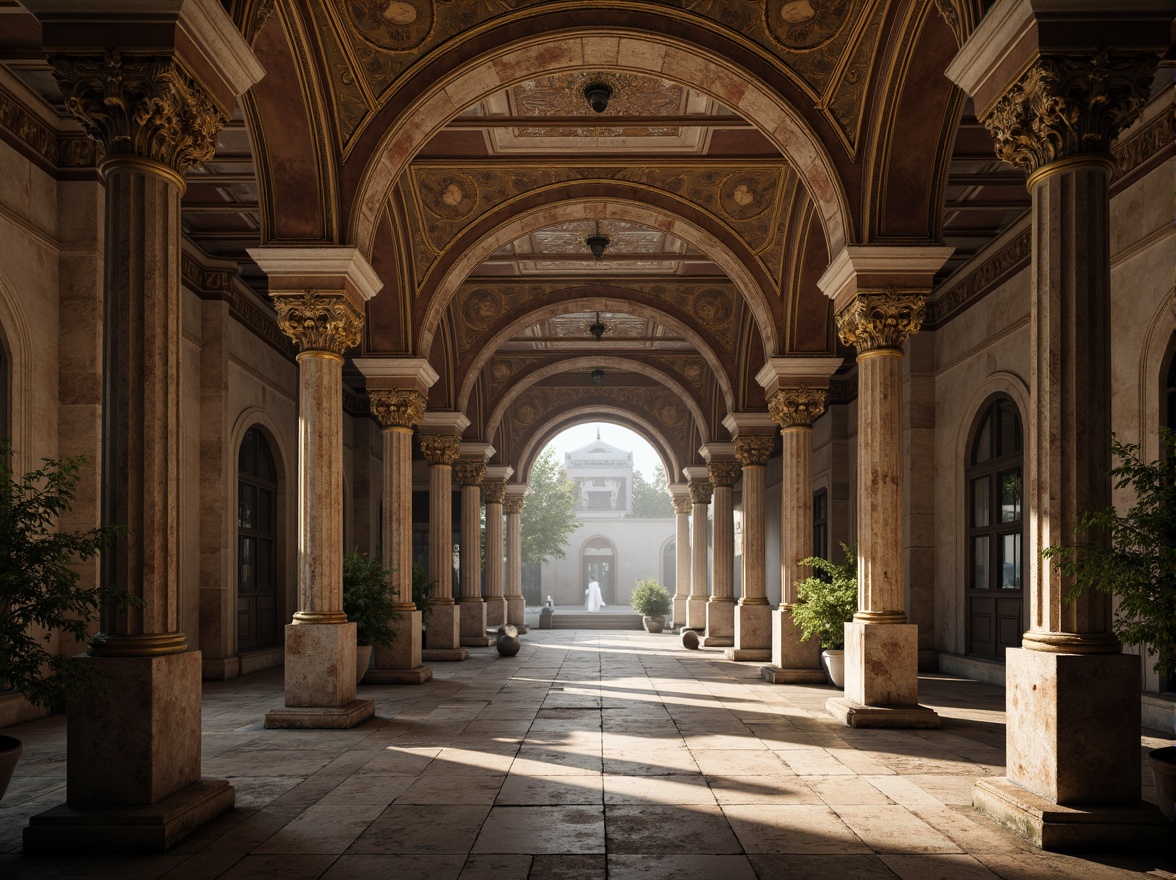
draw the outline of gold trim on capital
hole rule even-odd
[[[486,470],[486,464],[480,461],[466,460],[458,460],[454,465],[454,476],[462,486],[480,486],[485,478]]]
[[[429,465],[442,465],[452,467],[460,455],[461,440],[453,435],[441,434],[422,434],[419,438],[422,453]]]
[[[148,175],[158,175],[166,178],[176,185],[181,195],[186,192],[187,184],[186,178],[179,172],[167,165],[156,160],[134,155],[125,154],[105,158],[98,164],[103,177],[109,180],[110,176],[119,171],[126,171]]]
[[[769,414],[782,430],[799,427],[810,428],[818,417],[825,412],[828,395],[827,389],[800,386],[779,388],[768,401]]]
[[[481,483],[482,489],[482,494],[485,504],[493,504],[504,505],[506,494],[506,484],[505,480],[497,479],[483,479]]]
[[[1021,647],[1025,649],[1050,653],[1081,654],[1118,654],[1122,652],[1122,645],[1118,638],[1109,633],[1089,633],[1085,634],[1029,631],[1023,634]]]
[[[426,408],[426,397],[414,389],[378,389],[368,388],[370,410],[383,428],[411,428],[423,419]]]
[[[348,622],[346,615],[343,611],[296,611],[293,616],[292,623],[300,625],[333,625],[344,624]]]
[[[671,496],[671,503],[677,515],[690,515],[692,511],[692,500],[688,495],[683,496]]]
[[[502,501],[503,505],[504,513],[508,515],[516,515],[521,514],[525,506],[525,498],[518,496],[509,496]]]
[[[115,48],[98,54],[53,54],[48,59],[64,97],[65,105],[87,133],[104,147],[108,161],[120,155],[139,156],[162,164],[178,172],[209,162],[215,152],[217,134],[229,120],[205,89],[178,65],[173,57],[165,55],[124,55]]]
[[[308,289],[298,294],[277,294],[272,296],[278,315],[280,329],[303,351],[327,351],[341,356],[347,350],[360,344],[365,316],[342,291],[324,291]]]
[[[706,481],[698,480],[691,480],[688,484],[688,489],[691,501],[693,505],[708,505],[711,500],[713,488],[708,478]]]
[[[738,480],[741,474],[741,467],[737,461],[712,461],[707,465],[709,479],[714,487],[732,487]]]
[[[187,636],[182,632],[165,633],[128,635],[112,635],[92,641],[88,646],[87,654],[97,657],[141,657],[160,656],[187,652]]]
[[[774,448],[775,442],[774,436],[768,435],[748,435],[736,438],[734,442],[734,455],[736,459],[743,467],[756,466],[765,466]]]
[[[1159,58],[1153,54],[1113,53],[1103,50],[1085,57],[1049,56],[1039,57],[992,107],[982,121],[996,139],[995,152],[999,158],[1031,173],[1059,159],[1082,154],[1109,154],[1112,139],[1135,120],[1150,93],[1150,88]]]
[[[925,298],[923,293],[890,289],[879,293],[859,293],[835,315],[840,339],[845,345],[855,348],[858,354],[876,349],[898,349],[912,335],[920,329],[925,317]]]
[[[1094,168],[1098,168],[1106,173],[1108,180],[1112,179],[1116,172],[1116,163],[1114,158],[1109,154],[1088,153],[1090,154],[1079,154],[1059,159],[1037,169],[1026,179],[1026,189],[1031,192],[1034,187],[1050,176],[1070,171]]]

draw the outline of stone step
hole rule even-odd
[[[634,631],[643,629],[641,616],[634,614],[609,614],[605,613],[597,614],[589,613],[561,612],[557,610],[552,619],[552,628],[561,629],[576,629],[622,631]]]

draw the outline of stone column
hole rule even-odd
[[[708,474],[713,490],[713,504],[714,524],[713,528],[712,593],[706,607],[706,633],[699,644],[708,647],[730,647],[734,645],[735,608],[734,591],[734,522],[733,487],[740,474],[739,463],[726,455],[734,456],[731,444],[709,444],[704,448],[708,459]]]
[[[513,473],[513,468],[502,466],[487,467],[487,474],[482,484],[482,492],[486,507],[485,564],[485,585],[486,625],[488,629],[494,629],[507,622],[507,613],[503,582],[503,510],[506,493],[506,481]]]
[[[676,530],[675,593],[673,597],[672,625],[678,628],[685,625],[687,603],[691,585],[690,515],[692,507],[688,486],[684,484],[673,484],[668,487],[675,512]]]
[[[412,430],[423,419],[426,408],[426,391],[437,381],[437,373],[424,359],[402,358],[356,358],[354,364],[365,376],[371,411],[382,428],[383,454],[383,480],[381,497],[383,564],[388,569],[395,592],[397,617],[390,623],[396,636],[389,647],[376,647],[374,665],[364,679],[369,684],[420,684],[432,678],[432,668],[422,665],[422,632],[423,614],[415,605],[412,592],[412,456]]]
[[[687,602],[685,628],[703,632],[706,627],[706,610],[708,602],[708,512],[712,489],[707,468],[699,466],[684,467],[684,473],[687,477],[692,510],[691,531],[691,573],[690,592]]]
[[[1079,513],[1109,506],[1111,384],[1109,182],[1114,166],[1109,152],[1112,139],[1135,120],[1148,95],[1158,56],[1168,44],[1169,4],[1138,2],[1093,14],[1087,7],[1037,12],[1028,2],[1007,2],[991,10],[949,69],[949,76],[974,97],[979,117],[996,137],[996,155],[1027,172],[1032,204],[1031,332],[1033,353],[1027,472],[1029,627],[1020,648],[1006,651],[1008,776],[979,782],[974,791],[975,806],[1043,848],[1157,845],[1164,832],[1151,808],[1140,804],[1140,679],[1138,658],[1124,654],[1112,630],[1112,602],[1107,594],[1088,592],[1070,600],[1070,582],[1040,554],[1048,546],[1073,542]],[[1092,53],[1074,46],[1106,46],[1109,31],[1120,48]],[[1119,29],[1129,9],[1134,25],[1130,31]],[[1080,807],[1080,821],[1059,805]]]
[[[77,850],[164,850],[234,804],[234,791],[225,780],[201,779],[201,654],[189,650],[180,597],[178,500],[181,480],[198,476],[180,473],[180,377],[182,306],[180,287],[180,206],[186,169],[199,166],[213,157],[218,130],[227,122],[234,99],[265,73],[220,6],[212,3],[198,15],[175,8],[160,12],[150,40],[118,30],[120,4],[113,2],[83,15],[60,11],[58,3],[34,1],[25,5],[41,20],[43,44],[68,109],[106,154],[98,166],[105,181],[101,520],[127,527],[101,557],[101,582],[143,601],[124,614],[102,614],[103,642],[90,644],[90,661],[106,678],[110,693],[70,698],[67,746],[67,804],[33,817],[23,836],[25,853]],[[105,49],[119,36],[120,49]]]
[[[725,652],[728,659],[738,661],[762,661],[770,659],[772,642],[771,609],[766,592],[765,487],[766,464],[774,446],[774,438],[770,435],[749,434],[735,437],[734,454],[741,467],[743,523],[742,596],[735,611],[733,648]]]
[[[285,632],[285,707],[266,714],[266,727],[351,727],[373,714],[373,703],[355,699],[355,624],[347,622],[342,603],[343,352],[360,343],[364,318],[363,305],[382,285],[371,268],[353,247],[271,247],[252,249],[249,253],[266,274],[281,328],[297,345],[300,382],[298,480],[298,608]]]
[[[481,487],[486,471],[485,458],[480,453],[476,459],[460,458],[453,469],[461,487],[460,595],[459,602],[460,630],[460,645],[467,647],[486,647],[494,642],[487,635],[486,605],[481,594]],[[467,444],[463,444],[462,454],[466,453]]]
[[[528,631],[525,621],[526,606],[522,590],[521,514],[525,505],[524,495],[529,487],[525,484],[511,484],[506,487],[506,495],[503,506],[506,517],[506,550],[505,595],[507,610],[507,621],[516,627],[521,634]]]
[[[429,465],[430,517],[429,546],[429,572],[434,584],[430,606],[425,616],[426,647],[422,652],[422,659],[430,661],[460,661],[468,658],[468,650],[460,646],[460,621],[453,597],[452,570],[452,469],[460,453],[460,439],[452,433],[422,433],[420,437],[421,450]]]

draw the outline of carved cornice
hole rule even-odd
[[[217,133],[229,120],[201,85],[178,66],[172,56],[124,56],[117,48],[98,55],[54,54],[48,59],[65,98],[65,105],[91,137],[103,145],[107,160],[117,156],[133,156],[150,159],[180,172],[208,161],[214,155]]]
[[[691,502],[693,505],[704,504],[709,504],[711,500],[713,490],[713,486],[709,481],[697,480],[691,480],[688,484],[688,489]]]
[[[341,355],[348,349],[360,345],[364,316],[342,291],[318,291],[309,289],[299,294],[279,294],[271,296],[278,313],[280,329],[292,339],[301,351],[326,351]]]
[[[430,465],[440,465],[453,466],[459,458],[461,442],[459,438],[452,435],[438,434],[423,434],[419,437],[422,454]]]
[[[48,125],[12,94],[0,86],[0,131],[7,135],[20,149],[48,170],[94,168],[102,154],[100,144],[81,133],[71,134],[61,133]]]
[[[856,348],[858,354],[872,350],[900,348],[904,341],[920,329],[925,316],[925,299],[922,294],[890,290],[880,293],[859,293],[835,316],[842,344]]]
[[[1154,55],[1108,53],[1104,50],[1088,57],[1048,56],[1038,58],[995,104],[983,123],[996,138],[996,156],[1031,173],[1058,159],[1084,154],[1108,154],[1113,137],[1133,122],[1147,98],[1158,60]]]
[[[233,270],[202,266],[194,256],[185,250],[181,252],[181,275],[185,285],[203,300],[219,300],[227,303],[231,314],[255,334],[284,355],[293,359],[297,352],[290,339],[282,332],[274,312],[240,281]]]
[[[482,491],[482,496],[486,504],[496,504],[503,505],[506,497],[506,484],[505,480],[497,479],[483,479],[481,483]]]
[[[737,482],[741,474],[741,468],[738,461],[713,461],[707,464],[708,472],[711,483],[714,487],[731,487]]]
[[[692,511],[692,498],[688,495],[676,495],[671,497],[672,505],[677,515],[689,515]]]
[[[775,438],[770,435],[747,435],[734,439],[734,454],[736,459],[743,467],[752,466],[765,466],[775,445]]]
[[[927,305],[927,325],[938,325],[961,311],[1008,278],[1028,265],[1031,260],[1031,229],[1027,228],[970,271],[966,276],[946,293]]]
[[[1116,143],[1112,150],[1112,154],[1115,165],[1115,177],[1117,182],[1130,175],[1154,157],[1165,151],[1172,152],[1175,134],[1173,124],[1176,119],[1176,110],[1169,105],[1152,119]]]
[[[503,502],[503,510],[506,515],[516,515],[521,514],[525,506],[525,498],[520,496],[509,496],[504,498]]]
[[[368,394],[371,412],[382,427],[411,428],[423,418],[426,408],[426,397],[414,389],[380,389],[368,388]]]
[[[486,472],[486,466],[484,462],[468,460],[458,460],[454,465],[454,474],[458,482],[463,486],[479,486],[483,483]]]
[[[855,370],[850,376],[841,378],[834,377],[830,381],[828,397],[828,403],[844,404],[856,399],[858,391],[857,374]]]
[[[769,413],[774,421],[783,429],[795,427],[811,427],[815,420],[824,413],[828,396],[827,390],[805,386],[780,388],[769,400]]]

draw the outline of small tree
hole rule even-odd
[[[803,641],[819,634],[821,647],[828,649],[844,649],[844,623],[850,621],[858,606],[856,546],[849,546],[842,543],[841,547],[845,555],[845,562],[838,564],[819,557],[807,557],[800,563],[813,568],[826,577],[813,575],[797,584],[798,600],[792,607],[792,617],[801,631]]]
[[[412,565],[412,600],[417,609],[423,612],[428,610],[432,601],[432,590],[436,583],[435,579],[430,578],[425,567],[417,562]]]
[[[380,558],[370,557],[356,549],[343,555],[343,608],[348,620],[357,624],[357,645],[388,647],[396,636],[390,622],[400,618],[395,606],[395,595],[389,580],[391,572],[383,567]]]
[[[639,579],[631,595],[631,607],[638,613],[648,617],[665,616],[672,608],[672,600],[667,590],[660,583],[653,579]]]
[[[46,707],[63,705],[69,693],[84,691],[105,693],[108,689],[95,665],[80,658],[49,653],[41,643],[50,641],[54,631],[61,631],[81,643],[90,636],[90,626],[106,603],[119,612],[144,605],[143,600],[108,586],[82,587],[75,563],[93,560],[123,528],[108,526],[81,531],[58,530],[57,521],[72,508],[78,475],[85,459],[81,456],[61,461],[43,459],[43,466],[17,479],[10,469],[12,449],[8,440],[0,440],[0,687],[10,687],[23,694],[32,704]],[[38,628],[47,631],[41,640],[34,633]]]
[[[675,516],[671,498],[668,493],[666,473],[661,465],[656,465],[652,482],[647,482],[639,470],[633,472],[632,518],[663,518]]]
[[[1122,516],[1113,508],[1080,512],[1076,534],[1084,540],[1072,545],[1054,545],[1042,551],[1043,558],[1052,559],[1063,576],[1074,581],[1068,596],[1071,600],[1090,588],[1119,598],[1112,628],[1123,643],[1143,646],[1157,656],[1155,671],[1169,679],[1176,675],[1176,486],[1176,435],[1161,429],[1161,458],[1151,463],[1142,462],[1137,444],[1121,444],[1112,436],[1111,453],[1117,464],[1110,473],[1117,489],[1130,489],[1136,501]]]
[[[556,460],[554,449],[549,445],[532,465],[529,482],[530,488],[520,519],[521,545],[521,562],[526,564],[546,561],[550,558],[564,558],[569,535],[579,526],[579,520],[575,513],[576,493],[574,484]]]

